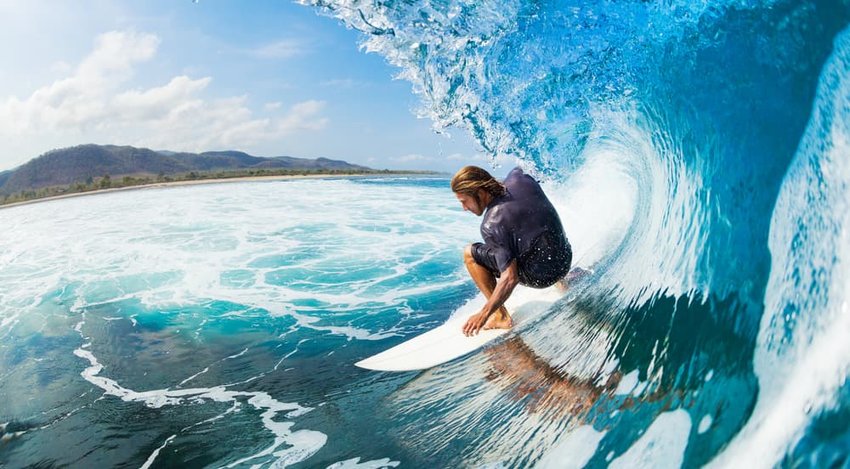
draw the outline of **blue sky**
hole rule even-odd
[[[410,168],[452,171],[466,164],[488,165],[485,158],[464,130],[454,129],[449,137],[433,133],[430,121],[414,116],[419,103],[408,82],[392,79],[398,71],[379,56],[359,50],[360,32],[347,29],[335,19],[319,15],[314,9],[286,1],[171,0],[127,1],[82,0],[71,2],[50,1],[0,0],[0,53],[5,63],[0,72],[0,170],[11,169],[49,150],[83,143],[120,144],[181,151],[236,149],[263,156],[331,157],[377,168]]]

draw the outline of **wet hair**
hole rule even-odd
[[[476,166],[465,166],[456,173],[451,180],[451,188],[453,192],[472,196],[479,204],[478,190],[483,189],[493,197],[497,197],[503,195],[506,191],[505,186],[485,170]]]

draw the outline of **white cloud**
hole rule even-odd
[[[174,78],[166,85],[142,91],[136,90],[127,91],[117,94],[110,100],[109,104],[116,112],[116,117],[129,123],[152,121],[156,121],[178,110],[181,103],[193,103],[195,95],[207,87],[211,81],[209,77],[193,80],[186,76],[179,76]]]
[[[155,56],[160,43],[159,38],[151,34],[138,33],[130,31],[112,31],[102,34],[96,38],[94,50],[79,65],[77,71],[78,76],[83,79],[107,79],[128,78],[132,73],[133,64],[149,60]]]
[[[278,129],[283,132],[287,133],[298,130],[321,130],[326,126],[329,120],[318,115],[326,103],[322,101],[313,100],[309,100],[293,105],[289,112],[278,124]]]
[[[74,70],[72,75],[36,90],[29,98],[22,100],[12,97],[6,99],[0,106],[0,122],[7,131],[18,133],[42,132],[46,129],[88,126],[111,117],[108,98],[118,87],[132,77],[132,65],[150,59],[155,54],[159,41],[155,36],[128,32],[110,32],[97,37],[94,49]]]
[[[130,144],[177,150],[205,150],[215,148],[248,148],[261,142],[279,139],[296,131],[321,130],[329,121],[321,115],[325,102],[312,100],[297,103],[285,110],[282,103],[270,103],[265,106],[267,111],[276,111],[274,117],[256,119],[248,105],[246,96],[211,99],[203,96],[214,80],[210,77],[193,78],[183,75],[173,77],[164,85],[147,88],[133,88],[132,83],[137,67],[155,57],[160,41],[155,35],[124,31],[114,31],[97,36],[93,50],[77,65],[67,67],[69,75],[33,91],[31,95],[23,99],[15,97],[0,98],[0,135],[11,149],[20,145],[21,141],[64,142],[69,145],[92,141]]]
[[[208,101],[195,100],[185,102],[174,110],[164,119],[149,127],[149,131],[144,132],[137,143],[156,147],[190,151],[193,150],[246,148],[259,142],[273,140],[293,133],[298,130],[318,130],[323,128],[329,120],[319,115],[324,103],[316,101],[309,101],[293,105],[282,116],[274,118],[252,118],[252,113],[246,105],[247,97],[235,97]]]

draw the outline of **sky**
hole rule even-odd
[[[488,160],[464,129],[450,129],[449,135],[433,133],[430,120],[415,117],[420,103],[409,82],[393,78],[399,71],[377,54],[368,54],[359,48],[361,33],[346,28],[337,20],[320,15],[315,9],[284,0],[147,0],[143,2],[124,0],[0,0],[0,57],[4,58],[0,74],[0,171],[12,169],[49,150],[87,143],[126,145],[176,151],[240,150],[259,156],[328,157],[381,169],[425,169],[452,172],[469,163],[487,167]]]

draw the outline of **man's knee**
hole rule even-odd
[[[472,246],[471,244],[466,246],[463,253],[464,261],[467,264],[476,264],[476,262],[472,253]]]

